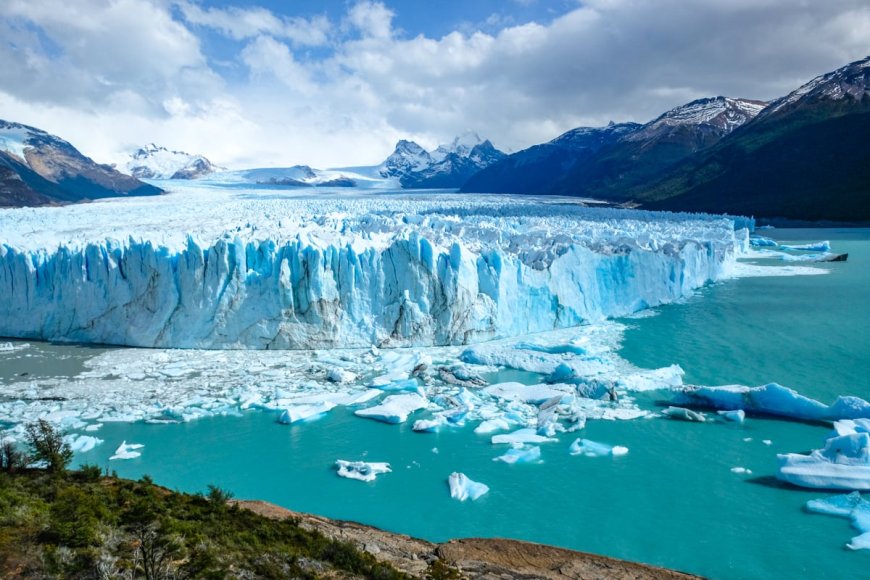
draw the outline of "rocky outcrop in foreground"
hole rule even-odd
[[[294,512],[263,501],[239,501],[235,503],[260,515],[275,519],[296,518],[302,528],[319,532],[330,539],[350,542],[384,562],[413,577],[421,577],[431,572],[436,561],[447,574],[453,569],[463,578],[474,579],[539,579],[622,579],[645,580],[686,579],[697,577],[675,571],[607,557],[521,541],[502,539],[463,539],[437,544],[351,522],[332,520],[319,516]]]

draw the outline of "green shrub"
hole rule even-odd
[[[74,455],[69,445],[65,443],[61,432],[55,428],[47,421],[40,418],[36,423],[31,423],[26,426],[26,436],[29,444],[32,449],[31,460],[46,462],[46,469],[51,473],[59,474],[65,472]]]

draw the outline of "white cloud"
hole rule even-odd
[[[116,159],[119,151],[150,141],[210,156],[214,161],[233,166],[308,163],[317,166],[376,163],[385,157],[398,137],[414,138],[427,147],[449,140],[454,135],[473,128],[505,149],[518,149],[549,139],[574,126],[620,121],[645,121],[694,98],[719,94],[760,98],[780,96],[810,78],[868,54],[870,7],[865,0],[799,2],[788,0],[589,0],[548,24],[528,23],[484,31],[454,32],[439,38],[409,35],[394,27],[395,15],[390,6],[369,0],[352,4],[334,27],[325,17],[285,17],[261,8],[204,8],[187,0],[4,0],[0,10],[0,106],[4,116],[56,132],[99,160]],[[197,34],[214,30],[227,38],[219,57],[233,64],[220,69],[226,80],[211,69]]]
[[[363,0],[358,2],[350,8],[347,17],[347,22],[365,37],[380,39],[387,39],[391,38],[393,33],[392,24],[394,13],[381,2],[375,2],[367,0]]]
[[[317,89],[311,81],[309,71],[301,64],[297,62],[288,46],[268,36],[258,36],[241,51],[241,59],[255,77],[263,75],[271,75],[289,88],[302,93],[310,95]]]
[[[280,17],[268,10],[258,7],[248,8],[230,7],[225,9],[212,7],[204,9],[194,2],[183,0],[176,3],[186,22],[193,25],[209,27],[217,30],[231,38],[241,40],[266,35],[289,40],[296,46],[321,46],[327,44],[331,27],[329,20],[325,15],[318,15],[310,18],[290,17]]]

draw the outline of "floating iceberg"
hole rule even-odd
[[[854,550],[865,549],[870,549],[870,503],[863,499],[858,491],[845,495],[839,495],[826,498],[808,501],[806,505],[807,511],[850,519],[854,528],[858,529],[862,533],[851,540],[847,547]]]
[[[763,236],[756,236],[754,235],[749,237],[749,242],[751,246],[756,247],[777,247],[778,243],[774,240]]]
[[[690,422],[706,422],[706,417],[701,413],[699,413],[686,408],[670,406],[662,411],[662,414],[672,419]]]
[[[504,417],[495,417],[497,418],[487,419],[481,422],[474,430],[475,433],[480,434],[490,434],[497,431],[505,431],[511,428],[515,424]]]
[[[557,441],[557,439],[544,436],[538,434],[535,429],[525,428],[507,434],[495,435],[491,439],[492,444],[523,444],[530,443],[532,444]]]
[[[804,244],[781,244],[780,247],[790,250],[805,251],[829,252],[831,248],[829,241],[821,241],[817,242],[813,242]]]
[[[777,478],[797,486],[823,489],[870,490],[870,434],[862,431],[830,437],[823,448],[812,451],[809,455],[795,454],[781,454],[777,456],[779,464],[776,474]]]
[[[357,416],[373,419],[388,423],[396,424],[405,422],[410,414],[428,406],[428,401],[421,395],[415,393],[413,394],[393,395],[386,397],[381,404],[355,411]]]
[[[744,410],[750,413],[779,416],[807,421],[833,421],[843,419],[870,418],[870,403],[857,397],[849,396],[840,396],[829,406],[800,394],[793,390],[775,383],[771,383],[763,386],[753,387],[734,385],[716,387],[702,386],[688,386],[675,389],[674,403],[682,405],[723,410]]]
[[[145,447],[143,444],[129,444],[124,440],[121,445],[116,450],[114,455],[109,458],[111,460],[119,460],[133,459],[141,456],[141,452],[135,450]]]
[[[496,384],[483,388],[481,391],[496,398],[519,401],[534,404],[538,404],[543,403],[556,397],[560,399],[573,394],[574,389],[568,385],[548,385],[544,384],[530,385],[526,385],[514,382]]]
[[[378,475],[392,471],[389,463],[337,460],[336,465],[338,469],[337,474],[342,477],[368,482],[374,481]]]
[[[460,501],[464,501],[468,499],[474,501],[489,491],[489,487],[482,483],[471,480],[464,473],[454,472],[449,476],[448,481],[451,497]]]
[[[510,464],[537,463],[541,461],[541,448],[536,446],[532,446],[527,448],[514,448],[510,449],[502,455],[492,459],[495,461],[499,461]]]
[[[628,454],[628,448],[621,446],[614,446],[585,439],[578,439],[573,442],[569,448],[570,455],[584,455],[589,457],[618,456]]]
[[[73,452],[82,453],[90,451],[103,442],[103,440],[92,436],[82,435],[70,435],[65,437],[64,436],[64,441],[68,443]]]
[[[529,334],[627,314],[691,295],[695,289],[723,276],[742,246],[748,224],[722,217],[591,208],[510,198],[497,201],[445,195],[431,200],[395,198],[280,198],[229,193],[195,191],[149,201],[123,200],[61,208],[9,209],[0,218],[0,336],[165,348],[242,349],[299,349],[344,347],[457,345]]]
[[[286,408],[281,414],[278,421],[283,424],[290,424],[302,421],[318,418],[337,406],[334,402],[326,402],[311,404],[304,404],[296,405]]]
[[[725,419],[725,420],[733,422],[742,423],[745,421],[745,412],[741,409],[737,410],[733,410],[717,411],[717,414]]]

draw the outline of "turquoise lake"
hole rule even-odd
[[[436,541],[469,536],[511,537],[541,542],[679,569],[713,578],[852,578],[869,576],[870,552],[852,552],[844,546],[855,533],[847,520],[805,513],[803,504],[828,493],[786,487],[775,482],[776,453],[808,451],[821,445],[828,426],[749,417],[744,424],[711,423],[699,424],[666,420],[590,421],[580,436],[630,448],[626,456],[595,458],[569,456],[568,447],[578,434],[559,435],[559,442],[542,444],[542,464],[508,465],[492,460],[504,451],[468,427],[431,434],[413,433],[410,424],[388,425],[361,419],[340,407],[321,420],[290,426],[276,423],[277,415],[260,411],[169,425],[108,423],[97,433],[106,443],[76,457],[79,463],[94,463],[135,479],[147,473],[159,484],[186,491],[203,491],[209,483],[231,491],[236,497],[264,499],[296,510],[356,521]],[[841,393],[870,398],[870,230],[763,230],[763,234],[784,241],[831,240],[834,252],[849,252],[849,262],[823,265],[828,275],[739,279],[708,286],[686,302],[658,308],[656,316],[629,320],[620,355],[637,365],[650,369],[680,363],[687,384],[762,384],[776,381],[827,403]],[[368,484],[336,477],[335,459],[389,461],[394,471]],[[446,479],[453,470],[490,485],[491,491],[476,502],[457,502],[449,497]],[[45,354],[68,373],[101,349],[42,344]],[[50,373],[51,368],[21,359],[6,364],[0,373],[5,380],[21,373]],[[145,444],[142,457],[127,461],[107,461],[122,439]],[[641,395],[642,406],[654,409],[666,394],[655,391]],[[751,475],[730,472],[737,466],[751,469]],[[517,373],[505,372],[501,380],[517,380]]]

